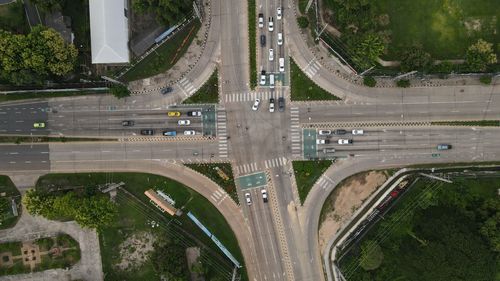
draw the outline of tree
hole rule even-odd
[[[32,3],[42,10],[47,11],[61,10],[64,0],[31,0]]]
[[[130,92],[126,86],[119,84],[115,84],[110,87],[110,91],[112,95],[113,95],[119,99],[124,98],[130,96]]]
[[[156,249],[151,254],[150,259],[153,263],[153,267],[157,273],[164,275],[168,275],[168,280],[187,280],[187,276],[188,270],[186,256],[184,247],[172,241],[169,241],[165,244],[155,243],[154,248]]]
[[[77,208],[75,211],[74,218],[77,223],[84,227],[93,228],[99,230],[103,228],[112,224],[118,212],[117,207],[112,201],[105,197],[94,196],[89,198],[85,198]]]
[[[371,240],[366,240],[361,246],[361,254],[360,263],[361,267],[367,271],[377,269],[382,263],[384,256],[381,248],[379,244],[375,241]]]
[[[307,18],[308,17],[302,16],[300,17],[298,17],[297,20],[298,24],[300,28],[307,28],[309,24],[309,22]]]
[[[363,68],[367,68],[373,65],[377,60],[380,55],[384,52],[385,48],[385,44],[380,36],[371,32],[360,35],[356,34],[346,34],[347,45],[353,49],[352,58],[359,66]]]
[[[41,215],[43,216],[49,212],[52,207],[53,203],[53,199],[46,194],[39,191],[35,189],[31,189],[26,192],[22,199],[22,202],[26,208],[29,213],[33,215]]]
[[[372,76],[365,76],[363,79],[363,84],[366,86],[371,87],[375,87],[377,82]]]
[[[167,26],[171,26],[175,24],[185,17],[190,10],[192,6],[192,0],[132,0],[132,7],[133,11],[137,12],[142,14],[148,12],[152,12],[156,14],[156,19],[158,23],[163,24]]]
[[[398,87],[407,88],[410,86],[410,81],[406,79],[400,79],[402,80],[398,80],[396,83],[396,84]]]
[[[487,42],[482,39],[480,39],[468,48],[465,59],[466,60],[466,64],[471,71],[479,72],[477,71],[485,71],[487,66],[487,65],[496,63],[497,59],[496,55],[493,49],[493,44]]]
[[[423,50],[421,46],[413,46],[406,49],[403,53],[401,57],[401,69],[403,72],[407,72],[415,70],[418,71],[426,72],[432,64],[432,60],[431,55]]]

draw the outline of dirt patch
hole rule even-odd
[[[367,198],[379,187],[387,180],[388,176],[385,172],[375,171],[361,173],[353,176],[346,181],[342,186],[338,187],[325,203],[327,209],[328,211],[324,216],[324,220],[321,224],[319,231],[319,245],[322,252],[324,247],[328,241],[352,216],[355,211],[363,202]]]
[[[153,234],[149,232],[140,232],[134,234],[129,237],[121,244],[119,248],[121,260],[116,266],[119,270],[131,270],[138,267],[146,262],[148,258],[149,254],[153,249],[153,242],[156,240]]]

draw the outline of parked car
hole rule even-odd
[[[332,131],[330,130],[319,130],[318,133],[320,135],[331,135],[332,133]]]
[[[268,28],[269,32],[272,32],[274,30],[274,26],[273,17],[269,17]]]
[[[244,196],[245,196],[245,200],[247,204],[247,205],[251,205],[252,204],[251,197],[250,193],[245,193]]]
[[[184,133],[184,135],[189,136],[195,135],[197,133],[193,130],[185,130]]]
[[[265,35],[261,35],[260,37],[260,41],[261,47],[264,47],[266,44],[266,37]]]
[[[259,28],[263,28],[264,26],[264,18],[262,13],[259,13],[258,16],[258,24]]]
[[[353,140],[351,139],[339,139],[338,142],[338,144],[342,145],[351,144],[353,143]]]
[[[275,110],[275,102],[274,98],[270,98],[269,108],[269,112],[273,113]]]
[[[166,114],[170,117],[177,117],[181,116],[181,113],[177,111],[170,111]]]
[[[261,192],[264,204],[265,203],[266,203],[268,202],[268,198],[267,191],[264,189],[262,189]]]
[[[260,85],[265,85],[266,83],[266,74],[265,70],[263,70],[261,71],[260,80]]]
[[[34,128],[45,128],[45,123],[43,122],[35,122],[33,125]]]
[[[140,132],[141,135],[153,135],[155,134],[155,130],[153,129],[142,129]]]
[[[278,107],[280,112],[284,112],[285,106],[285,101],[283,97],[279,97],[278,100]]]
[[[134,124],[135,124],[133,120],[125,120],[123,121],[122,122],[122,126],[126,127],[130,126],[134,126]]]
[[[188,111],[187,114],[187,116],[194,117],[200,117],[202,116],[202,112],[200,111]]]
[[[281,20],[282,18],[282,9],[283,8],[279,7],[277,9],[277,20]]]
[[[173,92],[173,88],[171,87],[168,87],[161,89],[161,94],[165,95],[170,93]]]
[[[347,131],[343,129],[337,129],[332,132],[336,135],[343,135],[347,133]]]
[[[189,120],[179,120],[178,123],[179,126],[187,126],[191,124],[191,121]]]
[[[257,111],[260,103],[260,99],[256,98],[258,99],[255,99],[254,104],[253,103],[252,109],[253,111]]]
[[[166,136],[175,136],[177,135],[176,131],[163,131],[163,135]]]
[[[364,134],[364,130],[360,129],[353,129],[352,131],[352,135],[362,135]]]
[[[447,150],[452,149],[452,145],[448,144],[438,144],[437,146],[437,150]]]
[[[329,144],[330,142],[330,140],[328,139],[317,139],[316,142],[318,144]]]

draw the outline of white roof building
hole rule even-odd
[[[126,16],[126,0],[89,0],[91,44],[92,64],[112,64],[129,63],[128,37],[129,33],[128,26],[128,20]]]

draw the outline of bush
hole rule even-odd
[[[398,87],[407,88],[410,86],[410,81],[406,79],[400,79],[402,80],[398,80],[396,83],[396,84]]]
[[[40,238],[35,241],[35,242],[39,247],[41,252],[42,251],[47,251],[51,249],[54,244],[54,240],[52,238],[48,237],[44,238]]]
[[[110,91],[113,95],[119,99],[130,96],[130,92],[126,86],[119,84],[115,84],[110,87]]]
[[[492,80],[492,77],[487,75],[483,76],[481,76],[480,79],[479,79],[482,84],[486,84],[487,85],[491,84]]]
[[[300,28],[304,28],[303,29],[308,27],[309,23],[308,19],[304,16],[302,16],[297,18],[298,24]]]
[[[366,86],[371,87],[375,87],[377,82],[373,77],[369,76],[365,76],[363,80],[363,84]]]

